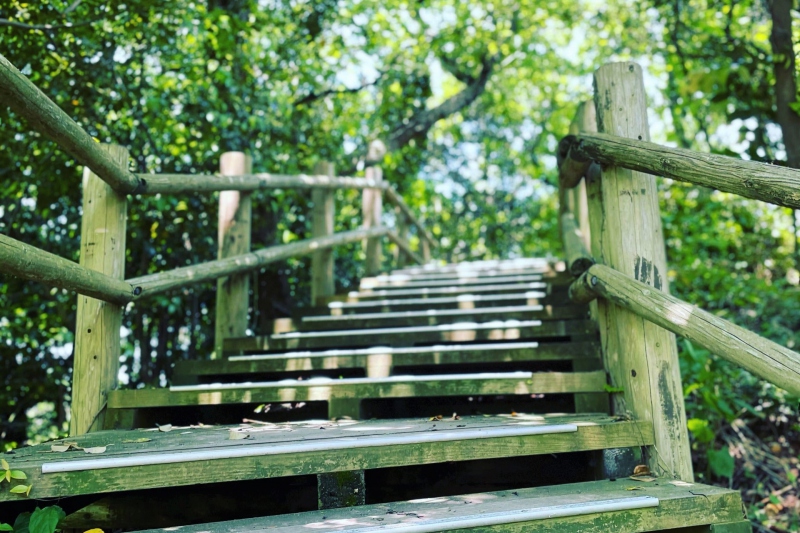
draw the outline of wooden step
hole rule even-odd
[[[361,285],[367,288],[384,285],[389,286],[395,286],[399,284],[430,282],[435,282],[451,280],[457,281],[468,280],[486,279],[490,280],[502,277],[515,276],[537,275],[541,277],[553,276],[553,272],[547,269],[527,269],[523,268],[519,269],[472,271],[449,273],[419,275],[415,276],[406,274],[383,274],[378,276],[362,278]]]
[[[159,389],[116,390],[109,393],[107,418],[112,427],[119,429],[136,426],[136,411],[151,408],[185,406],[208,406],[212,405],[323,401],[328,402],[328,416],[359,418],[360,400],[383,398],[414,398],[427,397],[513,395],[583,393],[603,393],[607,384],[604,370],[588,372],[516,372],[399,376],[376,378],[347,378],[343,379],[313,378],[306,380],[284,380],[273,382],[220,383],[177,386]]]
[[[459,322],[483,322],[493,320],[516,320],[535,319],[542,320],[587,318],[589,309],[586,305],[556,306],[528,305],[519,306],[502,306],[474,309],[428,309],[416,311],[399,311],[384,313],[357,313],[341,315],[314,315],[302,317],[299,330],[322,330],[352,328],[400,327],[445,324]]]
[[[529,341],[523,342],[455,345],[439,345],[419,347],[405,347],[375,346],[361,349],[310,351],[232,356],[226,359],[208,360],[177,361],[173,376],[218,376],[222,379],[229,374],[252,374],[333,369],[364,368],[369,377],[381,377],[391,375],[394,368],[408,366],[442,365],[566,360],[587,359],[599,359],[599,342],[543,343]]]
[[[638,533],[696,526],[696,532],[743,533],[749,530],[749,522],[742,520],[742,501],[738,492],[718,487],[691,483],[673,485],[666,478],[649,483],[630,480],[600,481],[464,495],[428,498],[347,508],[331,509],[268,517],[184,526],[174,529],[183,533],[247,533],[255,531],[268,531],[276,533],[306,533],[310,531],[335,531],[339,533],[432,533],[446,531],[473,531],[521,532],[530,531],[569,533]]]
[[[598,333],[596,326],[592,320],[557,320],[550,321],[530,320],[508,320],[477,323],[471,322],[462,322],[430,326],[398,327],[319,331],[293,332],[268,335],[224,339],[224,349],[225,353],[240,353],[260,351],[290,350],[301,348],[346,347],[371,346],[377,342],[393,346],[409,346],[444,342],[458,343],[490,340],[494,341],[531,340],[550,338],[561,338],[575,336],[583,340]]]
[[[469,294],[452,296],[421,298],[387,299],[350,302],[345,299],[331,301],[324,307],[314,308],[310,314],[333,315],[366,312],[387,312],[414,311],[434,309],[481,309],[499,306],[542,305],[554,307],[575,305],[567,298],[562,295],[555,297],[544,291],[526,291],[517,293],[503,294]]]
[[[347,294],[348,301],[359,301],[369,299],[386,299],[419,298],[425,296],[435,296],[469,294],[496,293],[506,293],[511,292],[516,293],[534,290],[542,291],[547,289],[548,285],[546,282],[538,281],[534,282],[481,285],[434,287],[430,288],[411,288],[381,289],[365,291],[352,291]]]
[[[237,426],[211,426],[179,428],[166,432],[156,430],[100,431],[49,443],[20,448],[4,456],[12,469],[24,472],[28,478],[23,482],[31,487],[30,498],[39,499],[189,485],[424,464],[643,446],[653,444],[653,425],[645,421],[627,421],[599,415],[546,416],[538,415],[464,417],[460,420],[431,421],[418,419],[331,422],[313,421],[241,429]],[[82,448],[106,447],[102,453],[89,454],[77,449],[61,453],[51,451],[51,445],[70,441]],[[0,501],[17,501],[27,496],[0,490]],[[231,435],[248,438],[231,440]]]
[[[550,261],[543,258],[520,258],[509,260],[494,260],[467,262],[439,265],[430,263],[425,265],[392,270],[389,274],[404,274],[416,276],[418,275],[437,274],[468,271],[477,271],[498,269],[529,268],[536,268],[544,270],[551,268]]]
[[[413,278],[403,281],[395,277],[389,277],[386,282],[379,281],[375,278],[366,278],[362,279],[359,286],[359,290],[366,292],[384,289],[398,289],[402,288],[409,289],[415,288],[482,285],[491,285],[513,283],[525,283],[541,281],[546,281],[542,274],[520,274],[516,275],[492,276],[475,275],[468,277],[462,277],[445,279],[427,280],[417,280]]]

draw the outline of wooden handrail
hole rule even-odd
[[[387,201],[399,208],[403,213],[411,224],[412,224],[418,228],[420,237],[425,239],[429,244],[435,248],[438,248],[439,244],[427,230],[419,219],[414,214],[398,193],[391,187],[387,187],[384,192],[385,197]]]
[[[122,305],[130,301],[135,295],[136,289],[130,283],[87,268],[51,253],[47,252],[4,235],[0,234],[0,267],[4,274],[9,274],[23,279],[45,283],[49,286],[78,292],[78,293],[105,301]]]
[[[561,225],[568,271],[575,276],[578,276],[596,262],[584,243],[584,239],[577,225],[574,215],[570,212],[566,212],[561,215]]]
[[[55,142],[79,162],[90,169],[119,193],[135,193],[143,191],[145,184],[125,167],[114,161],[89,134],[50,99],[4,57],[0,54],[0,99],[16,113],[26,119],[31,128]]]
[[[600,296],[666,329],[684,337],[725,359],[782,388],[795,395],[800,395],[800,355],[776,343],[680,300],[604,265],[593,265],[570,288],[570,296],[575,302],[584,303]]]
[[[399,236],[399,234],[395,231],[390,231],[387,235],[389,239],[393,242],[400,248],[401,252],[406,254],[406,256],[410,258],[418,264],[424,264],[424,260],[412,250],[408,241]]]
[[[379,226],[374,228],[350,231],[319,238],[310,239],[288,244],[269,247],[253,252],[180,268],[127,280],[130,285],[140,289],[134,300],[157,294],[173,289],[208,281],[235,274],[242,274],[280,260],[309,254],[313,252],[358,241],[367,238],[383,237],[391,231],[388,227]]]
[[[583,133],[570,139],[569,158],[585,159],[590,158],[604,164],[611,164],[651,174],[691,183],[786,207],[800,208],[800,170],[713,154],[703,153],[685,149],[665,147],[654,143],[611,135]]]
[[[333,177],[322,175],[284,175],[264,173],[256,173],[232,176],[224,176],[217,174],[137,174],[135,175],[146,182],[146,187],[142,194],[176,194],[210,192],[226,190],[249,191],[264,189],[365,189],[369,188],[386,189],[388,184],[362,178],[350,177]]]

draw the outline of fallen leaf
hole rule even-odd
[[[515,417],[519,414],[513,411],[510,414],[511,417]]]
[[[101,454],[105,452],[107,447],[105,446],[99,446],[95,447],[83,448],[84,452],[91,454]]]
[[[86,533],[103,533],[105,532],[101,529],[99,528],[94,528],[83,532]]]
[[[638,476],[651,475],[651,471],[647,465],[637,465],[634,469],[633,476]]]
[[[9,492],[16,494],[24,494],[28,495],[32,487],[32,486],[18,485],[11,488]]]
[[[236,429],[232,429],[230,430],[229,431],[229,440],[240,440],[247,439],[250,435],[244,431],[240,431]]]
[[[630,476],[630,479],[643,482],[652,482],[656,480],[657,478],[650,476]]]
[[[59,452],[59,453],[68,451],[69,450],[71,446],[67,445],[57,445],[53,444],[52,446],[51,444],[51,451],[54,452]]]
[[[160,425],[158,426],[158,430],[161,432],[168,432],[172,430],[173,428],[172,424],[166,424],[164,425]]]
[[[153,439],[141,437],[143,438],[132,439],[128,439],[121,441],[124,443],[140,443],[149,442]]]
[[[633,487],[627,487],[626,489],[627,491],[631,491],[644,490],[643,487],[635,486]]]
[[[669,482],[669,484],[680,487],[685,487],[694,486],[692,485],[694,484],[679,480],[674,480]]]
[[[442,415],[437,415],[429,418],[429,421],[436,421],[444,419]]]
[[[11,470],[10,472],[10,476],[12,479],[19,480],[23,480],[27,479],[27,477],[25,473],[21,471],[17,470]]]
[[[460,420],[460,417],[454,412],[451,419],[454,420]]]

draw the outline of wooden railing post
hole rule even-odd
[[[103,427],[105,408],[108,392],[116,387],[119,367],[122,306],[105,302],[79,294],[78,299],[74,355],[70,435],[79,435]],[[83,212],[81,226],[80,265],[118,279],[124,279],[127,210],[127,196],[115,191],[87,167],[83,175]],[[101,145],[112,160],[127,169],[129,161],[128,151],[124,147],[113,145]]]
[[[410,234],[409,229],[409,224],[405,215],[399,207],[395,207],[395,229],[399,238],[408,242]],[[407,256],[398,245],[395,264],[397,268],[402,268],[408,263]]]
[[[378,189],[365,189],[362,194],[362,206],[363,228],[367,229],[372,227],[381,225],[382,220],[382,191]],[[381,247],[381,239],[373,238],[367,240],[365,244],[365,251],[366,259],[365,272],[367,276],[377,275],[381,269],[382,258]],[[374,162],[380,161],[386,153],[386,147],[381,141],[375,140],[370,143],[367,160],[374,163],[365,172],[367,178],[376,181],[382,181],[382,168]]]
[[[586,180],[582,179],[577,186],[573,188],[567,193],[566,198],[569,209],[573,214],[580,230],[584,237],[586,246],[589,247],[591,242],[588,208],[588,201],[586,187]],[[576,115],[569,128],[570,135],[577,135],[582,132],[597,132],[595,105],[593,101],[587,101],[580,104]]]
[[[327,249],[312,253],[312,276],[311,297],[312,305],[317,305],[319,298],[335,295],[333,249]],[[322,237],[334,234],[334,219],[335,213],[334,190],[316,189],[312,191],[312,237]],[[335,173],[333,164],[328,162],[319,162],[314,169],[314,175],[327,175],[333,177]]]
[[[217,284],[215,339],[215,348],[211,358],[222,358],[223,342],[226,337],[245,336],[248,323],[250,274],[240,274],[218,279]],[[251,238],[251,193],[238,191],[221,191],[219,195],[218,238],[218,259],[250,252]],[[220,161],[220,174],[225,175],[238,175],[252,173],[252,158],[242,152],[227,152],[222,154]]]
[[[613,386],[621,388],[623,392],[615,394],[614,413],[654,422],[655,446],[648,448],[647,460],[652,471],[688,481],[693,478],[676,343],[673,334],[615,305],[601,299],[598,303],[598,317],[605,362]],[[587,182],[592,252],[597,261],[649,285],[655,290],[668,291],[665,251],[655,176],[607,165],[601,175],[589,176]],[[602,133],[648,140],[649,136],[646,101],[641,66],[630,62],[607,64],[594,73],[595,102],[598,130]]]

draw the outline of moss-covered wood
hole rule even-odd
[[[277,533],[299,533],[311,530],[340,530],[343,524],[347,525],[346,531],[373,530],[378,527],[397,528],[404,525],[422,527],[433,521],[442,521],[440,530],[471,531],[488,531],[508,533],[540,532],[545,533],[636,533],[706,525],[711,532],[739,533],[747,530],[725,528],[726,524],[741,523],[741,499],[735,491],[713,486],[696,484],[680,487],[663,478],[653,483],[630,481],[597,481],[564,485],[452,496],[416,501],[393,502],[350,509],[327,510],[182,527],[181,533],[244,533],[256,530],[268,530]],[[617,501],[624,508],[624,501],[642,497],[657,498],[658,505],[631,510],[582,513],[576,509],[572,516],[557,516],[560,506],[586,506],[599,502]],[[497,525],[476,528],[458,527],[458,522],[475,517],[496,517],[508,516]],[[515,514],[538,510],[549,511],[542,514],[554,516],[533,521],[520,520]]]
[[[145,181],[147,186],[143,194],[187,194],[227,190],[250,191],[265,189],[310,189],[314,190],[359,189],[372,188],[385,189],[388,184],[376,182],[368,179],[349,177],[332,177],[328,175],[284,175],[264,173],[237,175],[201,174],[136,174],[136,176]]]
[[[577,337],[583,339],[597,334],[597,328],[594,322],[587,320],[553,320],[549,321],[527,320],[523,321],[507,320],[499,320],[481,323],[458,323],[427,326],[320,331],[314,332],[293,332],[264,336],[242,337],[225,340],[224,351],[230,353],[307,348],[371,346],[378,343],[394,346],[412,346],[416,344],[440,342],[456,343],[491,340],[496,341],[529,340],[552,338]]]
[[[11,467],[26,472],[32,498],[56,498],[71,495],[106,493],[160,487],[210,484],[228,481],[288,476],[489,458],[560,453],[652,444],[652,426],[645,422],[617,421],[610,417],[582,415],[546,417],[539,415],[519,415],[515,417],[465,417],[461,420],[435,421],[406,419],[335,423],[299,423],[279,425],[274,429],[254,430],[247,440],[230,440],[228,427],[209,426],[176,430],[165,433],[153,430],[115,431],[96,432],[70,439],[82,447],[108,446],[103,454],[91,455],[79,450],[61,453],[50,452],[50,443],[18,449],[14,455],[6,457]],[[177,452],[181,455],[198,450],[241,449],[261,445],[256,455],[227,459],[203,460],[42,474],[42,465],[89,459],[104,460],[117,457],[152,462],[162,453]],[[542,434],[523,434],[544,424],[575,424],[576,431]],[[466,437],[458,439],[458,432],[487,428],[482,438]],[[0,490],[0,501],[17,500],[26,497]],[[326,449],[307,452],[310,441],[323,442]],[[492,437],[492,428],[512,431],[516,435]],[[377,445],[388,434],[396,444]]]
[[[217,376],[221,379],[230,374],[255,374],[333,369],[364,368],[368,376],[377,377],[391,375],[393,368],[407,366],[425,366],[467,364],[570,360],[599,358],[599,342],[570,342],[538,343],[534,341],[507,344],[445,345],[403,348],[379,347],[345,350],[336,349],[317,352],[296,352],[257,355],[236,356],[221,360],[182,360],[176,362],[173,378],[195,376]]]

